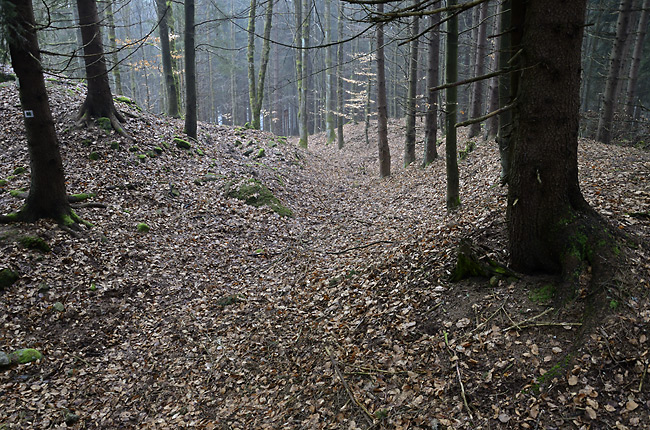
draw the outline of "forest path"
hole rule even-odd
[[[612,365],[608,344],[598,337],[587,339],[572,372],[581,378],[577,388],[560,375],[543,397],[525,389],[560,362],[572,344],[578,322],[574,313],[564,312],[537,320],[551,325],[536,330],[512,328],[513,324],[545,313],[548,304],[528,299],[547,279],[500,280],[493,288],[481,280],[447,283],[459,239],[470,236],[478,241],[495,260],[508,261],[504,233],[505,190],[498,186],[498,161],[494,143],[481,143],[460,165],[462,210],[446,213],[444,162],[440,159],[427,168],[401,168],[403,128],[391,121],[392,178],[378,179],[375,146],[364,143],[363,124],[346,125],[346,146],[342,151],[313,135],[307,152],[266,133],[202,124],[200,142],[190,151],[177,150],[172,138],[182,130],[182,122],[138,112],[123,104],[119,108],[140,116],[126,125],[137,141],[133,144],[99,129],[75,130],[70,106],[81,104],[84,87],[50,85],[69,192],[94,192],[107,209],[84,208],[77,211],[97,226],[75,239],[48,221],[0,227],[1,263],[18,271],[21,280],[0,294],[0,350],[37,346],[46,356],[40,363],[0,373],[0,427],[48,428],[63,424],[66,409],[75,412],[84,428],[335,428],[487,428],[556,425],[554,416],[575,416],[575,404],[583,408],[596,390],[601,405],[616,405],[613,411],[598,409],[603,422],[649,422],[648,407],[631,408],[627,379],[639,380],[645,368],[628,366],[646,346],[650,313],[646,295],[618,299],[636,311],[603,324],[623,357]],[[588,200],[624,231],[649,236],[650,221],[629,214],[649,212],[650,157],[647,152],[586,142],[580,144],[582,185]],[[29,175],[13,172],[28,165],[16,90],[1,86],[0,179],[9,178],[3,191],[29,186]],[[251,179],[264,183],[295,215],[286,218],[227,196],[230,184]],[[641,247],[628,267],[642,289],[649,287],[647,248]],[[16,237],[36,234],[47,241],[54,251],[45,254],[19,246]],[[0,213],[17,209],[21,201],[1,192]],[[639,406],[649,402],[647,386],[633,398]],[[460,381],[464,384],[472,418],[461,397]],[[151,232],[137,233],[138,222],[150,224]],[[89,159],[91,151],[99,155],[97,162]],[[573,418],[588,423],[590,415]]]

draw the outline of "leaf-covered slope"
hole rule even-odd
[[[611,292],[612,315],[576,349],[582,300],[561,313],[550,312],[540,289],[553,279],[501,279],[491,287],[485,279],[448,284],[457,241],[469,235],[495,260],[507,262],[504,228],[505,190],[498,186],[498,163],[495,145],[482,142],[460,165],[462,210],[450,215],[444,209],[444,163],[440,160],[426,169],[399,169],[403,136],[400,123],[392,123],[393,178],[377,179],[376,147],[363,142],[363,125],[346,125],[347,145],[343,152],[315,137],[308,152],[267,133],[201,124],[199,141],[188,150],[178,148],[173,138],[181,133],[183,122],[138,112],[130,105],[118,102],[118,108],[131,114],[125,129],[136,139],[134,143],[99,128],[73,129],[74,111],[82,101],[83,87],[53,82],[50,88],[70,193],[96,193],[90,201],[107,206],[75,209],[96,226],[75,239],[46,220],[32,225],[0,225],[1,267],[12,267],[21,278],[0,295],[0,351],[32,347],[44,352],[42,361],[0,373],[0,426],[46,428],[68,423],[79,428],[370,428],[546,428],[588,425],[594,422],[640,428],[649,418],[647,367],[649,309],[647,244],[641,244],[625,269],[639,287],[630,296]],[[588,199],[619,228],[641,238],[649,233],[647,184],[650,158],[645,152],[581,143],[582,186]],[[17,95],[13,84],[0,87],[0,180],[0,213],[17,209],[21,202],[7,192],[29,186],[29,172],[13,175],[17,167],[28,167]],[[228,195],[229,186],[251,180],[265,185],[294,216],[281,216],[266,206],[254,207]],[[43,237],[53,250],[48,253],[24,249],[15,238],[23,235]],[[138,233],[137,223],[146,223],[151,230]]]

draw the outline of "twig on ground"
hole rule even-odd
[[[356,399],[342,373],[335,358],[327,346],[325,350],[329,357],[331,361],[335,371],[342,383],[348,395],[354,404],[356,404],[364,413],[370,425],[374,425],[374,419],[365,406],[360,402]]]
[[[459,367],[458,360],[456,360],[455,365],[457,372],[458,379],[461,390],[461,396],[463,400],[464,405],[467,410],[470,419],[473,423],[473,417],[472,412],[467,400],[466,394]],[[449,343],[447,332],[445,330],[444,337],[445,343],[453,358],[454,354],[455,355]]]
[[[541,317],[554,310],[553,306],[548,308],[548,309],[537,315],[527,319],[518,323],[515,323],[509,327],[504,330],[508,331],[515,328],[521,329],[521,325],[529,323]]]

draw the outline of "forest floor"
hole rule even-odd
[[[1,268],[12,267],[21,279],[0,293],[0,351],[31,347],[42,351],[42,360],[0,372],[0,429],[37,428],[360,429],[563,429],[646,428],[650,420],[650,300],[650,218],[650,153],[628,147],[606,146],[585,140],[580,143],[580,181],[587,200],[616,227],[639,243],[620,268],[627,287],[608,291],[608,310],[589,330],[582,329],[586,292],[561,311],[550,308],[554,278],[522,276],[518,278],[448,282],[461,238],[469,238],[493,260],[508,263],[505,224],[506,189],[499,186],[499,162],[494,142],[480,142],[460,164],[462,209],[450,214],[445,209],[444,158],[425,168],[401,168],[403,124],[390,122],[393,177],[379,180],[375,141],[365,144],[363,123],[347,125],[344,150],[325,144],[322,136],[311,137],[309,151],[267,133],[201,123],[199,141],[189,150],[178,149],[172,139],[182,133],[182,121],[137,112],[130,104],[117,103],[130,117],[124,128],[136,139],[132,142],[100,128],[75,129],[74,116],[85,92],[82,86],[48,81],[70,193],[96,193],[91,200],[107,207],[79,207],[76,212],[95,226],[74,237],[47,219],[33,224],[0,225]],[[29,172],[14,174],[16,168],[29,166],[19,101],[14,83],[0,86],[0,180],[0,214],[17,210],[22,203],[8,191],[29,186]],[[228,190],[241,185],[265,185],[293,215],[283,217],[266,206],[254,207],[228,195]],[[19,238],[28,235],[45,239],[51,252],[23,248]],[[151,231],[138,232],[137,223],[146,223]],[[460,149],[468,142],[461,132]]]

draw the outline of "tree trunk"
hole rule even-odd
[[[337,138],[338,148],[343,149],[344,145],[343,127],[345,111],[344,99],[343,76],[343,69],[342,71],[344,57],[343,46],[342,39],[343,41],[343,9],[344,5],[342,0],[340,0],[338,10],[338,37],[339,43],[337,47],[337,65],[336,69],[337,81],[336,85],[337,101]]]
[[[454,210],[460,206],[459,187],[459,175],[457,159],[457,130],[455,126],[457,117],[458,86],[452,86],[447,89],[446,116],[446,170],[447,186],[446,205],[448,210]],[[453,12],[449,12],[447,24],[446,65],[446,75],[447,83],[455,83],[458,79],[458,16]],[[452,7],[457,4],[457,0],[448,0],[448,6]]]
[[[440,29],[439,31],[440,18],[439,14],[430,15],[430,21],[431,29],[429,33],[428,58],[427,83],[427,108],[425,120],[425,146],[423,166],[425,167],[438,158],[437,147],[437,126],[438,104],[438,92],[432,89],[438,86],[439,78],[439,68]],[[438,6],[437,2],[434,7]]]
[[[266,73],[270,55],[270,39],[272,23],[273,9],[273,0],[268,1],[265,16],[265,20],[262,53],[260,64],[259,75],[256,83],[254,49],[255,51],[255,30],[256,8],[257,0],[251,0],[249,19],[248,37],[248,65],[249,95],[251,114],[251,124],[253,129],[260,129],[260,116],[264,99],[264,92]]]
[[[185,132],[189,138],[197,139],[197,100],[196,77],[196,61],[195,38],[195,0],[185,0],[185,60],[186,88],[186,107]]]
[[[404,153],[404,167],[408,166],[415,161],[415,148],[416,132],[415,128],[416,110],[417,84],[418,55],[419,41],[418,35],[419,33],[419,16],[412,17],[411,34],[412,40],[410,44],[409,74],[408,85],[408,92],[406,100],[406,123]]]
[[[65,225],[73,221],[73,215],[68,202],[61,156],[45,85],[32,5],[31,1],[8,0],[14,9],[13,25],[7,27],[7,37],[12,65],[19,82],[19,91],[27,139],[28,150],[30,158],[31,182],[28,196],[25,204],[18,213],[0,218],[2,222],[19,221],[31,222],[41,218],[52,218]]]
[[[384,24],[380,22],[377,26],[377,93],[378,115],[378,147],[379,157],[380,177],[386,177],[390,176],[391,171],[390,152],[387,129],[387,111],[386,88],[384,45]],[[384,4],[377,4],[377,10],[378,14],[382,14],[384,10]]]
[[[478,35],[475,65],[475,75],[478,76],[485,74],[485,62],[487,47],[487,17],[488,3],[482,3],[477,7],[479,8],[478,27]],[[477,118],[483,115],[483,99],[484,81],[480,80],[473,84],[473,93],[470,118]],[[470,126],[468,137],[472,138],[479,135],[481,131],[481,123],[477,122]]]
[[[335,108],[334,99],[334,88],[333,81],[335,73],[332,67],[333,62],[332,53],[332,48],[327,45],[325,56],[325,91],[326,127],[326,140],[327,144],[331,144],[336,137],[334,112]],[[332,42],[331,31],[332,33],[331,0],[325,0],[325,44],[328,45]]]
[[[615,97],[619,83],[619,74],[623,53],[625,39],[628,31],[631,11],[632,0],[622,0],[617,23],[616,37],[612,49],[610,57],[610,63],[605,90],[603,94],[601,112],[598,125],[597,140],[607,144],[611,143],[612,135],[612,125],[616,102]]]
[[[120,124],[125,119],[115,108],[109,83],[105,57],[103,50],[96,0],[77,0],[78,11],[84,50],[84,57],[88,90],[85,101],[82,105],[78,116],[82,123],[88,123],[91,118],[105,117],[110,119],[112,127],[122,136],[128,137]]]
[[[514,149],[508,195],[507,215],[510,251],[513,268],[526,273],[541,272],[563,274],[566,282],[559,290],[558,302],[562,302],[571,297],[584,264],[592,264],[591,283],[610,282],[613,271],[607,265],[608,258],[612,256],[613,236],[608,226],[585,201],[579,188],[577,159],[580,94],[581,43],[583,34],[586,0],[514,0],[525,5],[525,25],[521,49],[522,65],[525,71],[520,76],[518,98],[515,110]]]
[[[113,65],[112,71],[115,83],[115,90],[117,94],[123,94],[123,90],[122,86],[117,46],[113,7],[114,0],[108,0],[106,3],[106,11],[108,23],[109,40]]]
[[[501,5],[500,26],[499,50],[498,57],[499,69],[501,73],[498,79],[499,107],[502,108],[512,103],[514,96],[512,85],[515,75],[518,71],[512,71],[513,67],[510,63],[512,56],[513,49],[512,38],[512,10],[513,0],[505,0]],[[505,110],[498,115],[498,135],[496,140],[499,148],[500,160],[501,168],[500,181],[503,186],[508,183],[509,178],[512,141],[512,110]]]
[[[156,0],[157,5],[158,23],[161,47],[161,51],[164,79],[167,98],[167,105],[166,110],[168,115],[175,118],[180,118],[179,107],[179,90],[177,86],[177,82],[174,76],[174,72],[172,64],[172,55],[169,36],[168,17],[171,13],[171,4],[167,4],[166,0]]]
[[[635,112],[635,108],[637,103],[636,96],[637,85],[643,51],[643,46],[648,27],[648,23],[650,16],[650,0],[644,0],[637,30],[632,59],[632,63],[630,68],[629,77],[626,95],[626,115],[632,118],[636,117]]]
[[[305,63],[306,57],[305,53],[307,30],[303,15],[303,2],[306,7],[308,5],[307,0],[295,0],[296,22],[296,36],[298,49],[296,53],[297,93],[298,91],[298,112],[299,146],[306,148],[308,145],[308,133],[307,112],[306,75]]]

